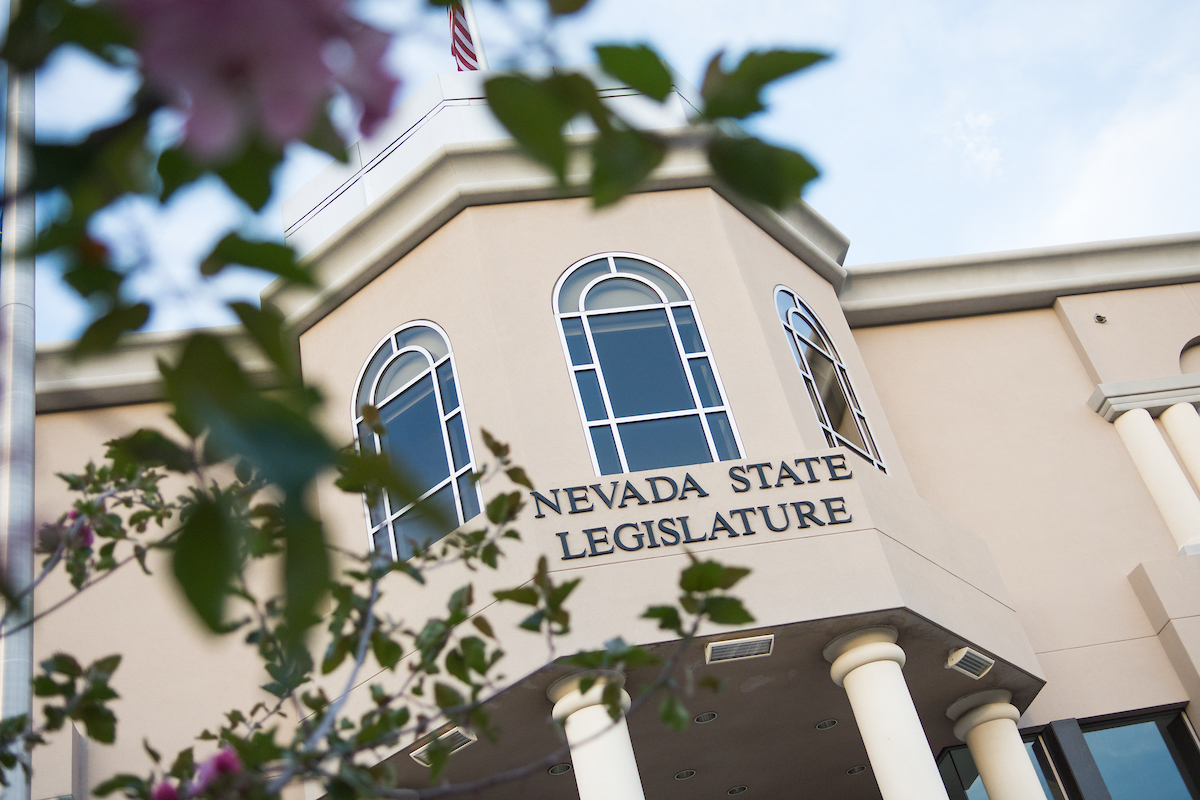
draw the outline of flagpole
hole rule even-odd
[[[479,31],[478,24],[475,17],[472,4],[472,0],[462,0],[462,5],[464,12],[469,33],[472,41],[479,70],[487,70],[489,68]]]
[[[3,234],[0,240],[0,553],[4,560],[4,577],[11,591],[18,596],[31,586],[33,578],[33,484],[35,399],[34,260],[32,255],[35,232],[34,199],[26,190],[31,185],[34,120],[33,76],[8,69],[4,157]],[[2,714],[5,719],[23,714],[32,720],[32,681],[33,626],[9,633],[31,618],[33,602],[27,596],[19,609],[10,614],[3,643]],[[32,787],[21,766],[7,771],[8,787],[3,790],[3,800],[30,800]],[[19,9],[19,0],[10,0],[10,26]]]

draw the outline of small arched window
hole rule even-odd
[[[386,491],[371,505],[364,496],[372,550],[388,551],[394,559],[405,559],[480,513],[480,495],[471,478],[475,468],[465,416],[460,402],[452,353],[445,333],[430,322],[416,322],[400,327],[381,342],[361,372],[356,388],[353,412],[357,443],[362,452],[385,453],[393,467],[423,500],[420,509]],[[363,420],[362,409],[368,404],[377,408],[384,433],[377,433]],[[438,517],[452,525],[438,524]]]
[[[882,470],[886,470],[851,382],[845,365],[831,339],[818,317],[797,294],[785,287],[778,286],[775,293],[776,306],[794,356],[803,377],[808,394],[829,446],[847,446]]]
[[[594,468],[598,474],[611,474],[741,458],[743,450],[694,303],[684,284],[664,267],[627,254],[611,254],[583,260],[563,274],[555,288],[554,305]]]

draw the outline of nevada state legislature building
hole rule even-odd
[[[473,574],[478,599],[525,577],[544,554],[557,580],[583,578],[571,601],[572,630],[553,655],[540,637],[516,629],[519,610],[479,603],[502,635],[508,684],[487,701],[500,741],[455,728],[437,731],[456,746],[447,774],[462,781],[523,764],[572,742],[570,761],[477,796],[529,800],[700,800],[704,798],[1127,800],[1200,798],[1200,751],[1193,722],[1200,685],[1200,233],[844,268],[848,239],[807,205],[778,214],[735,196],[710,174],[701,150],[680,147],[633,196],[597,213],[586,197],[564,196],[490,119],[478,73],[445,74],[412,95],[386,127],[284,204],[288,240],[316,266],[319,291],[265,290],[295,331],[306,380],[325,394],[330,436],[400,457],[434,504],[463,523],[479,514],[483,498],[469,477],[483,459],[482,428],[507,441],[536,484],[519,525],[523,537],[496,574]],[[35,799],[75,795],[116,771],[146,772],[143,737],[171,754],[227,710],[259,701],[257,661],[239,642],[208,637],[193,626],[169,581],[119,574],[36,628],[37,658],[68,648],[84,659],[123,651],[116,746],[57,741],[37,762]],[[585,694],[555,657],[620,637],[666,654],[672,643],[640,611],[674,598],[686,551],[753,570],[737,590],[757,620],[747,628],[706,627],[681,668],[723,682],[722,693],[699,691],[685,701],[696,722],[679,734],[650,711],[609,727],[596,698],[607,680],[636,696],[654,668],[607,676]],[[40,523],[56,518],[69,501],[57,473],[103,456],[103,441],[150,424],[169,428],[157,389],[155,358],[171,356],[182,334],[139,334],[105,359],[69,366],[64,344],[38,351],[37,508]],[[317,501],[336,543],[408,557],[431,523],[384,497],[375,506],[326,486]],[[671,137],[694,115],[685,89],[659,106],[610,81],[603,92],[624,114]],[[387,595],[392,616],[423,620],[464,577],[449,571],[418,596]],[[386,756],[406,782],[427,782],[418,740]],[[365,403],[379,407],[386,433],[377,436],[358,414]],[[349,707],[369,704],[365,682]]]

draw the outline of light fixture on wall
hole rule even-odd
[[[705,650],[706,664],[727,661],[769,656],[773,650],[774,633],[761,636],[749,637],[708,643]]]
[[[945,667],[969,676],[976,681],[986,675],[995,664],[995,660],[970,647],[963,647],[950,651]]]
[[[451,754],[477,741],[477,736],[468,729],[456,726],[438,735],[431,741],[410,753],[412,759],[423,766],[430,767],[432,762],[428,754],[435,744],[445,748]]]

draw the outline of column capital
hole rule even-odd
[[[1020,712],[1011,703],[1012,693],[1003,689],[989,689],[972,693],[960,698],[949,706],[946,713],[948,718],[955,722],[954,734],[961,741],[966,741],[968,732],[985,723],[1001,719],[1007,719],[1016,723],[1020,717]]]
[[[877,626],[855,630],[837,637],[827,645],[823,652],[824,658],[831,663],[831,678],[838,686],[842,686],[845,677],[854,670],[869,663],[888,660],[893,661],[903,668],[906,660],[903,650],[896,644],[898,633],[895,628],[884,626]]]
[[[553,682],[547,690],[547,696],[554,705],[552,717],[560,723],[576,712],[585,708],[603,703],[603,692],[608,685],[615,685],[620,688],[620,703],[623,711],[628,710],[631,702],[629,696],[623,689],[626,677],[617,670],[586,670],[565,676]],[[591,679],[595,682],[584,692],[580,692],[580,683],[586,679]]]

